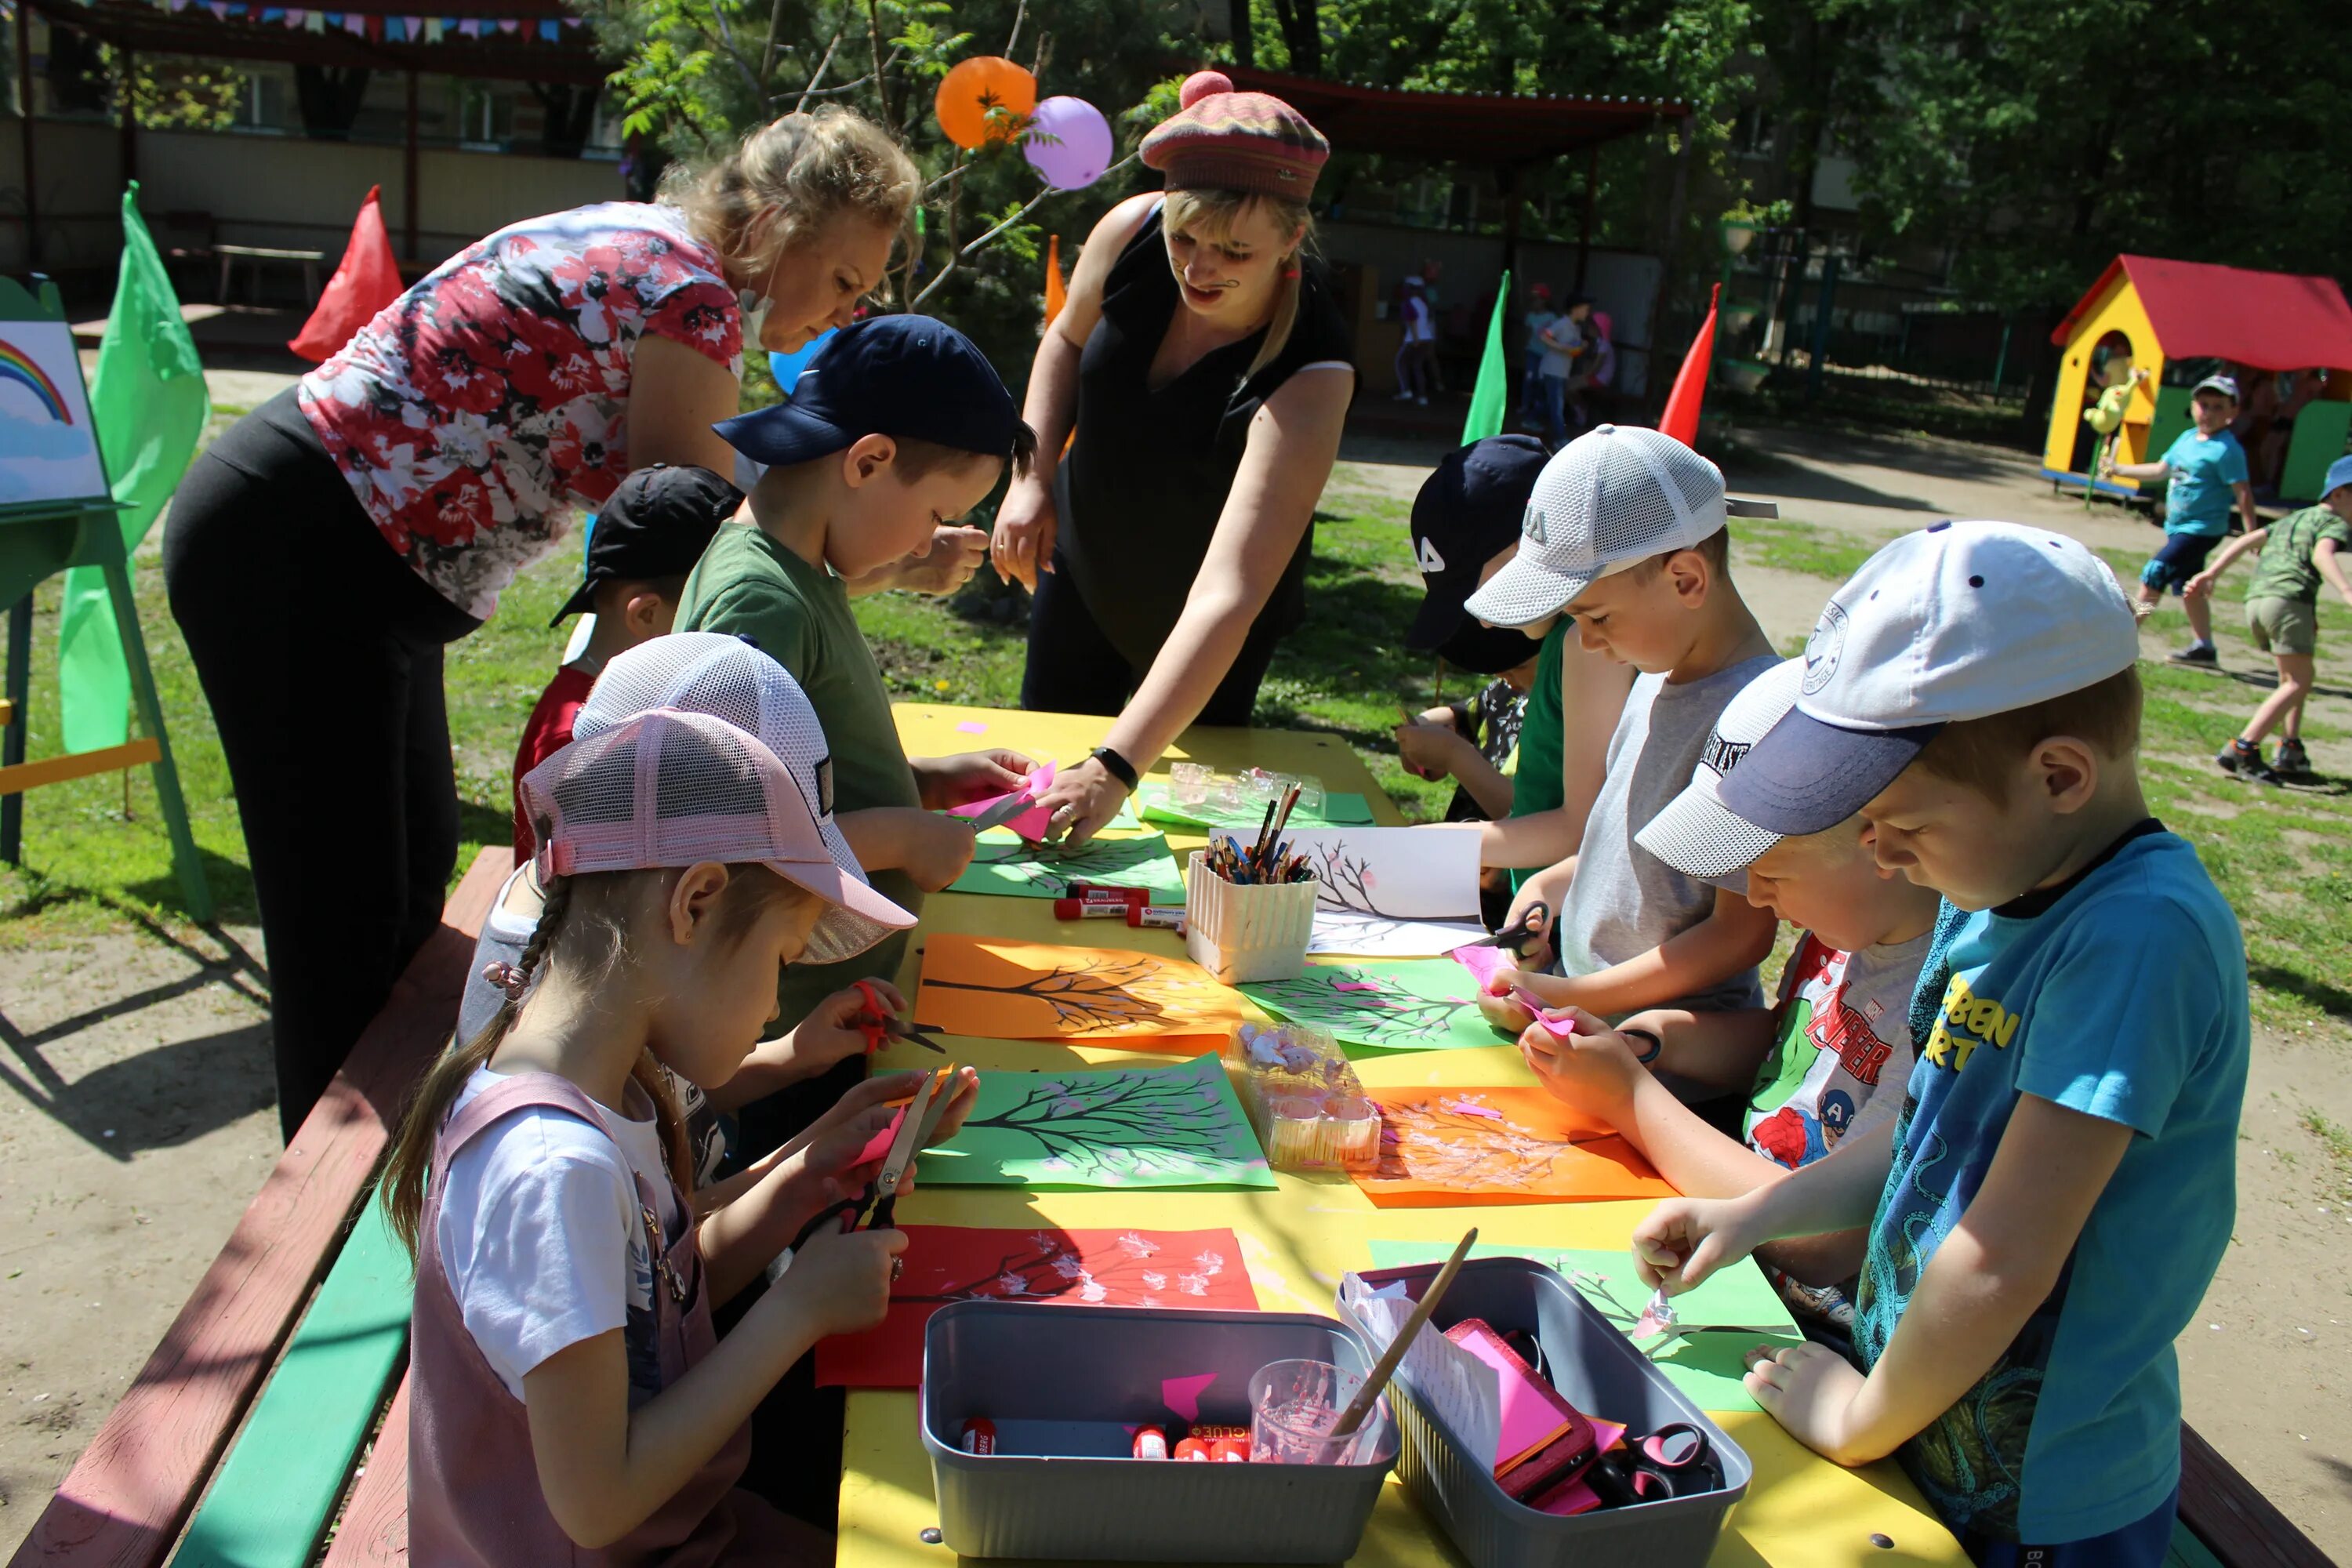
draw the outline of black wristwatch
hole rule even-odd
[[[1646,1029],[1628,1027],[1620,1029],[1620,1033],[1630,1037],[1637,1037],[1648,1041],[1648,1049],[1636,1054],[1636,1061],[1644,1065],[1654,1062],[1661,1054],[1663,1047],[1662,1037],[1656,1033]]]
[[[1131,794],[1138,788],[1139,775],[1134,766],[1117,751],[1108,746],[1098,746],[1090,752],[1090,759],[1097,761]]]

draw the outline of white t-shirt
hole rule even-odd
[[[1791,1169],[1821,1158],[1843,1140],[1856,1137],[1895,1118],[1902,1109],[1917,1054],[1908,1026],[1909,1004],[1934,934],[1931,930],[1908,942],[1843,952],[1807,932],[1790,957],[1783,975],[1774,1047],[1760,1073],[1748,1121],[1747,1140],[1755,1152]]]
[[[1408,343],[1433,341],[1434,334],[1433,311],[1425,300],[1418,296],[1410,295],[1404,300],[1402,310],[1403,341]]]
[[[605,1111],[605,1130],[551,1106],[520,1110],[478,1134],[449,1162],[434,1240],[467,1331],[509,1390],[520,1399],[523,1376],[556,1352],[614,1329],[627,1329],[632,1406],[661,1388],[654,1311],[655,1270],[631,1172],[642,1173],[654,1192],[664,1234],[674,1240],[680,1223],[651,1106],[632,1082],[630,1117]],[[508,1077],[484,1068],[472,1074],[453,1111]]]

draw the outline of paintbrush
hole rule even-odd
[[[1352,1436],[1371,1410],[1420,1330],[1428,1324],[1475,1242],[1478,1233],[1475,1226],[1467,1231],[1393,1340],[1373,1366],[1358,1393],[1343,1411],[1330,1433],[1330,1441],[1336,1444]]]

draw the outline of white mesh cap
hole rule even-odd
[[[1666,552],[1694,546],[1725,528],[1727,515],[1722,475],[1715,465],[1676,439],[1654,429],[1603,424],[1569,443],[1551,458],[1535,481],[1516,556],[1467,600],[1469,615],[1495,626],[1522,626],[1560,611],[1596,580]]]
[[[601,734],[639,713],[658,709],[709,714],[758,737],[785,765],[812,804],[820,835],[836,865],[863,882],[868,878],[835,820],[832,765],[827,740],[813,706],[792,675],[773,658],[740,637],[709,632],[679,632],[650,639],[616,655],[604,668],[574,720],[575,739]]]
[[[1723,779],[1797,702],[1804,670],[1803,658],[1790,658],[1749,683],[1723,709],[1687,786],[1636,835],[1636,842],[1652,855],[1683,873],[1744,894],[1746,868],[1784,836],[1747,822],[1723,804],[1719,787]]]
[[[818,830],[814,805],[799,778],[758,738],[711,715],[656,709],[567,745],[526,774],[520,784],[525,810],[539,837],[536,867],[542,881],[572,874],[688,866],[701,861],[761,865],[835,906],[818,921],[803,956],[809,963],[829,963],[854,956],[917,919],[837,865]]]

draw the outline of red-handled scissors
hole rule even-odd
[[[896,1133],[873,1180],[856,1196],[834,1204],[809,1221],[792,1244],[796,1250],[832,1222],[845,1221],[837,1227],[845,1231],[869,1228],[888,1228],[892,1223],[896,1197],[916,1156],[937,1128],[952,1098],[953,1068],[929,1072],[902,1112]]]
[[[860,980],[855,984],[866,1006],[853,1020],[866,1039],[866,1053],[871,1055],[890,1039],[905,1039],[943,1055],[947,1048],[920,1026],[896,1016],[884,1004],[869,981]]]

